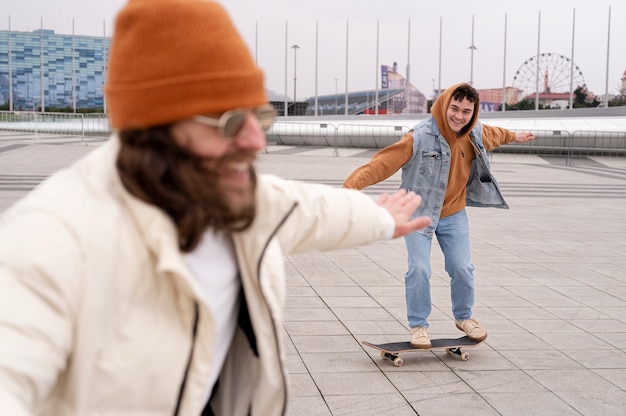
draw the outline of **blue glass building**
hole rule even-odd
[[[44,110],[49,111],[53,108],[75,108],[104,109],[103,88],[105,79],[107,55],[110,48],[110,38],[106,37],[67,35],[55,34],[53,30],[40,29],[29,32],[23,32],[0,30],[0,106],[8,108],[11,91],[13,96],[13,110],[25,110],[36,111],[42,109],[42,85],[43,90]]]

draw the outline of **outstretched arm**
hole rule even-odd
[[[3,221],[0,230],[3,237],[0,242],[0,415],[31,415],[36,413],[37,403],[47,396],[57,383],[57,377],[67,366],[75,336],[74,327],[76,312],[79,308],[82,272],[80,261],[84,256],[70,231],[59,220],[51,219],[47,214],[23,209],[27,215],[13,215],[10,220]],[[36,238],[30,230],[39,230]]]
[[[482,124],[483,129],[482,136],[483,144],[486,150],[490,151],[499,146],[514,142],[519,143],[527,142],[535,139],[535,134],[528,132],[514,132],[504,128],[491,126],[491,125]]]
[[[377,204],[387,210],[391,215],[395,222],[395,228],[393,238],[400,237],[430,225],[432,220],[428,217],[418,217],[411,219],[412,216],[421,203],[421,197],[413,192],[408,192],[404,189],[400,189],[394,194],[390,195],[385,193],[378,198]]]
[[[393,144],[382,149],[375,154],[368,163],[356,169],[345,181],[343,187],[361,190],[369,186],[380,182],[390,177],[402,167],[412,156],[413,139],[412,130],[404,135],[401,140]]]

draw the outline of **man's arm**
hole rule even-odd
[[[360,190],[371,185],[378,183],[390,177],[409,161],[412,155],[413,147],[413,131],[410,131],[403,136],[401,140],[393,144],[382,149],[375,154],[368,163],[357,168],[345,181],[343,187]]]
[[[38,402],[46,397],[56,382],[58,374],[65,368],[72,342],[72,317],[77,307],[78,287],[77,276],[79,251],[67,229],[58,222],[49,219],[46,214],[20,215],[0,225],[0,231],[4,237],[0,241],[0,415],[19,415],[34,414]]]
[[[527,142],[535,139],[535,135],[530,132],[514,132],[504,128],[491,126],[490,125],[482,124],[482,140],[486,150],[489,151],[502,145],[514,142],[521,143]]]
[[[414,193],[401,189],[392,194],[384,194],[376,201],[366,193],[355,190],[331,187],[327,185],[315,184],[281,179],[272,175],[260,175],[258,183],[260,194],[275,194],[270,198],[280,198],[293,201],[296,207],[277,235],[286,254],[293,254],[316,250],[322,251],[351,248],[368,244],[378,240],[386,240],[398,237],[430,225],[431,221],[428,217],[412,218],[421,201],[420,197]]]

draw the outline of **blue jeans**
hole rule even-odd
[[[440,219],[435,234],[444,255],[446,272],[450,275],[452,310],[453,315],[456,320],[469,319],[472,315],[472,309],[474,302],[474,266],[471,262],[471,253],[469,237],[469,225],[466,211],[463,210],[450,216]],[[427,319],[431,312],[432,308],[430,285],[431,270],[430,261],[432,242],[433,237],[414,232],[405,237],[408,259],[408,269],[405,276],[405,286],[408,322],[411,329],[418,326],[429,327]]]

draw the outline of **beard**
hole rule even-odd
[[[215,193],[219,194],[220,200],[224,202],[228,207],[231,216],[235,217],[246,216],[251,210],[254,211],[256,186],[256,175],[253,167],[246,171],[238,170],[231,165],[243,164],[252,166],[252,161],[256,158],[254,153],[240,151],[240,152],[229,154],[216,159],[212,158],[199,159],[203,170],[200,174],[205,180],[215,184]]]
[[[234,232],[246,230],[254,220],[256,212],[255,196],[256,188],[256,173],[252,167],[249,172],[250,180],[247,185],[234,188],[225,185],[219,172],[231,159],[253,156],[240,154],[228,156],[222,159],[208,160],[200,158],[176,144],[170,133],[170,126],[161,126],[140,130],[127,130],[120,133],[121,145],[116,166],[124,187],[134,196],[163,210],[172,220],[177,227],[180,249],[184,252],[190,252],[196,247],[207,227],[220,231]]]

